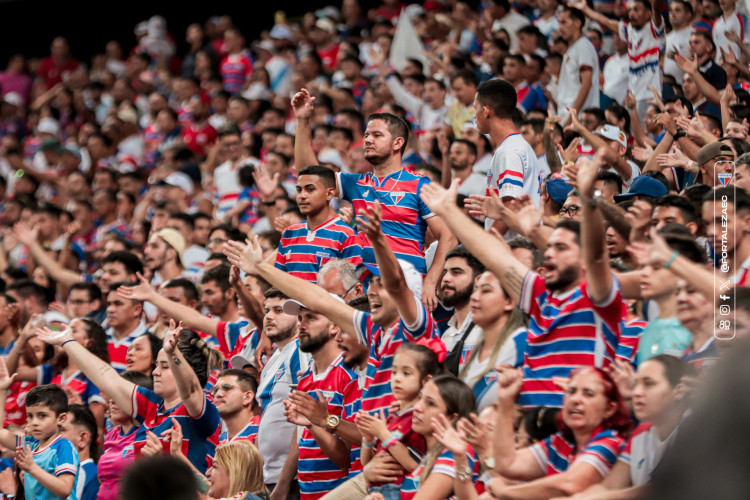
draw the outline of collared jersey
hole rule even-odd
[[[639,317],[635,317],[629,320],[623,320],[621,327],[621,333],[616,352],[616,358],[625,361],[629,362],[637,367],[636,358],[637,352],[641,336],[648,323],[647,321]]]
[[[437,329],[433,319],[418,299],[414,297],[419,312],[419,316],[414,325],[407,325],[400,319],[390,327],[386,329],[374,323],[370,314],[360,311],[354,311],[353,322],[360,342],[370,347],[366,380],[362,398],[362,410],[370,413],[388,408],[395,400],[390,383],[393,359],[398,348],[405,342],[417,342],[421,337],[431,338],[437,336]]]
[[[172,417],[176,419],[182,427],[183,437],[182,449],[183,453],[200,472],[204,473],[207,469],[209,460],[213,457],[218,440],[221,422],[218,411],[212,402],[204,394],[203,408],[199,415],[193,416],[189,415],[187,410],[182,403],[170,409],[164,409],[164,400],[154,392],[144,388],[136,386],[133,391],[132,396],[133,412],[131,417],[143,425],[138,428],[134,441],[134,450],[138,456],[146,442],[146,431],[151,431],[160,438],[165,453],[169,453],[170,443],[162,437],[163,432],[173,427]]]
[[[427,454],[415,469],[405,477],[401,489],[401,496],[402,500],[411,500],[416,494],[419,488],[420,477],[426,464]],[[456,476],[455,458],[451,452],[445,449],[437,458],[429,475],[436,474],[442,474],[454,479]],[[472,474],[472,480],[478,495],[484,492],[484,484],[479,480],[480,468],[480,464],[473,449],[468,445],[466,454]],[[445,500],[456,500],[455,495],[452,495]]]
[[[520,308],[530,316],[520,402],[523,407],[544,406],[562,407],[563,391],[551,379],[556,376],[568,377],[574,369],[588,366],[607,367],[614,358],[620,334],[620,322],[628,311],[620,293],[618,281],[613,279],[613,286],[609,296],[596,305],[588,295],[587,283],[583,283],[572,290],[561,294],[552,292],[546,288],[545,279],[530,270],[524,279],[520,303]]]
[[[126,359],[127,352],[133,341],[138,337],[146,333],[147,329],[145,324],[142,320],[133,332],[124,338],[118,339],[115,335],[111,327],[106,330],[108,345],[108,352],[110,360],[110,364],[119,372],[127,370]]]
[[[665,452],[674,441],[678,428],[674,429],[664,441],[660,440],[657,432],[652,423],[648,422],[641,424],[635,429],[620,455],[619,460],[630,467],[631,485],[635,487],[649,483],[653,473],[660,463]]]
[[[222,321],[218,322],[216,330],[216,336],[218,340],[220,352],[223,354],[226,360],[231,360],[231,357],[239,353],[248,341],[254,341],[255,346],[257,346],[259,339],[256,328],[251,328],[247,321],[242,320],[240,321],[231,323]]]
[[[381,179],[377,178],[373,173],[359,174],[336,174],[340,198],[351,202],[355,214],[365,208],[370,208],[378,201],[382,207],[382,229],[391,248],[398,258],[410,262],[420,273],[425,274],[427,269],[424,254],[424,242],[428,218],[435,216],[419,197],[422,186],[431,182],[428,178],[402,169]],[[362,258],[366,264],[377,265],[371,244],[364,234],[360,233],[362,248]]]
[[[662,82],[662,73],[660,63],[666,47],[665,24],[663,20],[658,28],[651,18],[647,24],[639,29],[634,28],[632,24],[622,21],[618,22],[620,39],[628,41],[628,52],[630,60],[629,71],[629,88],[633,90],[636,100],[644,100],[654,98],[649,88],[653,86],[661,96]]]
[[[300,496],[302,500],[316,500],[346,481],[348,477],[348,471],[340,469],[322,450],[308,428],[303,428],[298,434],[299,455],[298,468],[298,478],[300,485]],[[358,392],[358,377],[356,373],[343,365],[343,355],[339,355],[324,373],[315,373],[313,362],[299,380],[298,390],[305,392],[317,400],[319,391],[327,399],[329,415],[342,416],[347,393],[351,391]]]
[[[418,462],[422,459],[427,450],[426,442],[423,436],[413,431],[412,428],[413,406],[407,409],[388,416],[386,423],[387,428],[391,435],[398,435],[400,441],[408,450],[412,459]],[[387,450],[383,446],[382,442],[376,439],[376,444],[373,452],[373,456],[382,451]],[[401,485],[406,477],[406,470],[402,474],[397,480],[389,482],[388,484],[394,484]],[[380,482],[369,482],[369,486],[379,486],[387,483]]]
[[[257,437],[261,416],[260,414],[254,416],[236,435],[230,438],[226,430],[221,433],[219,437],[219,446],[233,441],[248,441],[254,443]]]
[[[291,275],[312,283],[316,282],[318,272],[325,263],[334,258],[345,259],[355,266],[362,262],[362,249],[359,237],[352,228],[337,215],[315,228],[310,228],[307,221],[293,225],[285,229],[280,240],[275,263],[275,267]]]
[[[55,373],[52,365],[44,364],[36,367],[37,371],[37,385],[49,384],[53,384],[65,389],[69,389],[79,395],[84,405],[88,405],[95,402],[103,404],[106,404],[105,398],[101,396],[100,391],[97,386],[90,381],[81,371],[77,371],[69,377],[64,378],[64,372]]]
[[[593,466],[602,477],[608,474],[617,460],[626,441],[616,431],[599,428],[595,430],[591,438],[582,450],[577,451],[575,442],[567,439],[561,432],[554,434],[543,441],[535,443],[531,448],[532,453],[541,468],[547,476],[561,473],[565,471],[576,461],[584,462]]]
[[[76,478],[70,495],[66,496],[66,500],[78,500],[76,493],[76,485],[80,478],[80,461],[77,451],[71,442],[59,435],[55,439],[42,449],[39,442],[31,436],[17,436],[17,446],[30,446],[33,453],[33,462],[48,474],[58,477],[64,474],[73,474]],[[24,479],[25,496],[27,500],[58,500],[61,498],[54,495],[48,490],[35,478],[30,474],[25,474]]]

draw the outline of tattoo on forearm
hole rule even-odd
[[[621,237],[627,240],[630,236],[631,227],[623,211],[608,200],[604,200],[600,198],[598,204],[603,216]]]
[[[508,289],[506,290],[510,293],[516,294],[520,296],[523,282],[523,278],[514,267],[505,272],[504,276],[503,285]]]
[[[175,356],[173,358],[173,363],[174,361],[175,365],[181,365],[182,362],[179,357]]]

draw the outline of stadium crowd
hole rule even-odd
[[[188,26],[182,52],[164,17],[154,16],[135,27],[135,41],[113,40],[88,61],[79,61],[63,36],[53,38],[49,56],[37,60],[14,54],[0,74],[0,398],[0,498],[92,500],[249,499],[352,500],[702,498],[746,498],[747,434],[747,339],[750,333],[750,53],[743,2],[732,0],[574,0],[566,4],[556,0],[428,0],[408,5],[390,0],[366,12],[356,0],[344,1],[293,19],[280,11],[262,34],[244,33],[226,15]],[[705,436],[730,436],[725,450]]]

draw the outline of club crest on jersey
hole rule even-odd
[[[362,195],[364,199],[368,199],[367,198],[369,195],[369,190],[365,190]]]
[[[732,174],[730,173],[718,173],[718,178],[724,187],[725,187],[730,183],[732,178]]]
[[[390,195],[391,199],[393,200],[394,204],[398,204],[406,195],[408,193],[400,191],[395,191],[397,192],[391,192]]]

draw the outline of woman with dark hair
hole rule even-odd
[[[158,354],[156,368],[153,373],[154,391],[140,387],[120,377],[112,366],[104,362],[88,351],[74,338],[70,331],[53,332],[47,328],[37,329],[37,335],[46,342],[62,346],[68,355],[94,383],[112,399],[126,414],[134,416],[142,426],[138,428],[134,443],[135,453],[138,457],[145,446],[169,449],[169,440],[175,420],[180,424],[187,446],[186,457],[200,473],[204,473],[207,468],[207,458],[213,455],[216,439],[220,431],[220,419],[217,409],[202,390],[208,379],[209,364],[214,365],[222,356],[215,352],[194,332],[185,331],[171,321],[169,330],[163,340],[163,347]]]
[[[451,375],[443,375],[435,378],[425,384],[415,405],[412,421],[412,430],[423,436],[426,442],[428,450],[416,468],[405,477],[401,490],[401,498],[405,500],[436,500],[453,498],[454,476],[467,474],[472,483],[478,483],[479,473],[479,462],[469,446],[466,451],[466,459],[469,465],[467,469],[458,470],[455,465],[456,461],[453,454],[438,441],[433,424],[436,418],[442,417],[444,422],[449,422],[453,427],[461,417],[467,418],[476,408],[476,402],[472,390],[459,379]],[[368,499],[377,500],[379,493],[368,495]]]
[[[137,371],[150,376],[155,368],[157,355],[162,346],[162,340],[150,332],[146,333],[134,339],[127,351],[126,360],[126,364],[127,370]]]
[[[101,395],[98,387],[82,373],[82,369],[72,360],[67,355],[64,350],[56,349],[54,357],[48,363],[35,366],[18,366],[21,351],[29,338],[34,333],[24,330],[19,337],[7,360],[9,373],[17,373],[17,380],[33,382],[40,384],[55,384],[63,388],[68,396],[69,403],[87,405],[93,414],[100,429],[104,429],[104,415],[106,407],[106,401]],[[106,335],[103,328],[91,318],[76,318],[71,321],[68,328],[73,338],[87,349],[89,353],[108,364],[109,360]]]
[[[558,432],[541,442],[520,450],[516,448],[513,432],[513,419],[514,403],[522,386],[522,373],[520,369],[505,368],[499,371],[498,394],[499,409],[494,439],[495,461],[495,472],[504,477],[525,482],[508,487],[502,479],[490,483],[489,490],[497,498],[511,499],[518,498],[545,498],[574,495],[599,482],[608,475],[615,463],[631,427],[630,417],[616,384],[608,374],[599,368],[587,367],[574,370],[571,374],[563,400],[563,406],[557,420]]]

